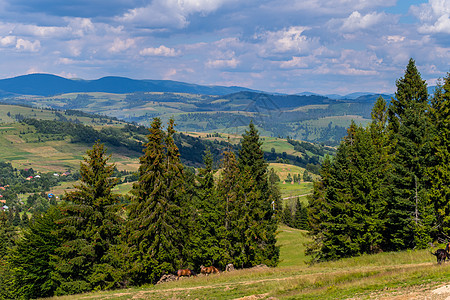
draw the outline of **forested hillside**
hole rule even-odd
[[[397,91],[393,100],[388,104],[381,98],[377,100],[372,111],[372,122],[366,127],[351,124],[346,136],[338,147],[336,157],[324,161],[321,172],[321,180],[315,183],[314,192],[310,202],[309,211],[310,233],[313,240],[308,249],[314,260],[320,261],[373,253],[428,247],[430,242],[449,240],[450,187],[448,145],[450,94],[450,74],[445,78],[432,97],[428,97],[426,84],[415,66],[415,62],[411,59],[402,78],[397,81]]]
[[[197,270],[201,264],[214,264],[223,269],[230,263],[242,268],[262,264],[274,266],[278,263],[279,251],[276,245],[277,213],[280,203],[280,195],[276,183],[269,179],[268,165],[265,161],[258,132],[252,122],[242,137],[238,159],[232,151],[225,151],[221,165],[222,169],[219,180],[214,180],[213,160],[210,151],[204,157],[204,166],[196,175],[181,164],[180,154],[174,140],[174,121],[170,120],[165,133],[159,119],[155,118],[146,137],[145,150],[141,157],[139,170],[129,198],[122,199],[111,191],[120,179],[114,175],[115,165],[108,163],[109,158],[103,144],[97,143],[88,151],[80,170],[80,183],[75,185],[73,190],[65,194],[60,205],[53,205],[42,214],[34,214],[33,219],[22,227],[8,220],[8,214],[0,212],[2,251],[0,270],[0,297],[5,298],[30,298],[79,293],[93,290],[116,288],[155,282],[164,274],[175,272],[178,268],[189,267]]]
[[[257,92],[244,91],[223,95],[217,95],[165,92],[146,92],[140,91],[121,94],[114,94],[102,92],[78,92],[56,95],[49,97],[26,95],[19,95],[12,97],[6,97],[1,100],[8,104],[30,105],[34,107],[45,107],[60,110],[81,110],[85,112],[98,114],[147,126],[153,117],[160,117],[165,123],[170,117],[176,121],[178,131],[213,132],[224,132],[236,134],[242,134],[246,126],[251,120],[261,129],[261,133],[266,136],[285,138],[289,136],[294,139],[335,146],[346,133],[346,129],[353,119],[357,124],[366,125],[370,119],[370,111],[375,101],[373,95],[364,97],[360,99],[336,100],[316,95],[275,95]],[[388,100],[388,95],[382,95]]]

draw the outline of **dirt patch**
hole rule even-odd
[[[14,135],[4,135],[5,139],[11,142],[16,143],[24,143],[24,140],[19,137],[20,136]]]
[[[58,152],[54,147],[49,146],[39,147],[35,147],[31,145],[28,147],[22,147],[22,149],[26,151],[34,154],[38,154],[40,156],[46,157],[53,156],[53,154],[60,154],[59,150]]]
[[[255,295],[246,296],[239,298],[233,299],[236,300],[253,300],[262,299],[266,299],[266,298],[268,295],[268,293],[263,294]],[[271,299],[276,299],[274,298],[268,298]]]
[[[450,285],[449,283],[439,286],[437,286],[432,284],[410,287],[394,289],[388,289],[384,291],[380,291],[372,293],[368,296],[351,298],[347,300],[366,299],[389,300],[420,300],[424,299],[429,300],[450,300]]]

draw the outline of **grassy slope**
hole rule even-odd
[[[91,147],[81,144],[73,144],[68,141],[64,140],[57,141],[53,140],[36,142],[37,138],[36,133],[20,133],[26,130],[26,126],[16,123],[0,126],[0,160],[11,162],[14,167],[19,169],[32,168],[36,171],[45,172],[63,172],[67,170],[77,170],[86,152]],[[137,158],[124,155],[116,149],[110,149],[112,154],[113,152],[111,161],[116,163],[117,167],[122,170],[134,171],[137,170]]]
[[[54,111],[11,105],[0,105],[0,161],[6,161],[11,162],[14,167],[19,169],[32,168],[36,171],[45,172],[63,172],[67,170],[77,170],[86,152],[91,147],[81,144],[73,144],[66,140],[55,140],[51,136],[35,133],[31,126],[25,125],[20,123],[14,122],[14,116],[19,114],[27,118],[35,118],[43,120],[52,120],[57,119]],[[116,163],[119,170],[135,171],[138,167],[136,157],[130,157],[127,153],[117,149],[110,149],[109,153],[113,153],[111,161]],[[124,126],[123,122],[113,122],[112,124],[102,125],[98,123],[99,118],[92,118],[72,116],[66,116],[67,118],[76,119],[85,124],[92,125],[97,128],[101,126]]]
[[[305,263],[307,259],[304,254],[304,244],[308,239],[302,231],[282,226],[279,231],[278,242],[281,247],[280,265],[275,268],[267,268],[240,270],[207,277],[186,278],[177,282],[172,282],[159,285],[105,292],[94,292],[89,294],[55,298],[56,299],[105,299],[109,298],[122,299],[233,299],[244,297],[251,299],[266,299],[272,297],[279,299],[361,299],[378,296],[390,298],[394,295],[403,294],[418,290],[425,290],[449,281],[450,271],[450,264],[437,265],[429,250],[411,251],[392,253],[382,253],[375,255],[364,255],[360,257],[345,259],[339,261],[316,264],[311,266]]]

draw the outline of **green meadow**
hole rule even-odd
[[[278,244],[280,248],[280,261],[278,266],[274,268],[264,268],[240,269],[230,272],[223,272],[219,275],[201,276],[181,279],[177,281],[154,285],[150,285],[127,289],[61,297],[55,297],[51,299],[372,299],[392,299],[398,296],[404,297],[395,299],[431,299],[431,291],[447,282],[450,275],[450,264],[437,265],[434,257],[426,250],[382,253],[351,258],[330,262],[318,263],[312,265],[308,263],[310,258],[305,256],[304,249],[308,238],[306,232],[280,225],[278,235]]]

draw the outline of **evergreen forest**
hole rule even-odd
[[[243,135],[238,153],[233,152],[231,146],[224,152],[219,176],[215,172],[211,151],[206,151],[204,157],[204,167],[195,172],[181,163],[179,150],[174,141],[175,125],[173,119],[168,122],[166,132],[160,119],[155,117],[148,131],[144,153],[141,157],[137,178],[127,199],[112,192],[119,180],[115,173],[115,165],[109,162],[110,157],[104,144],[97,142],[88,150],[79,170],[80,182],[70,191],[65,193],[62,201],[49,206],[45,212],[33,214],[33,218],[21,227],[14,226],[6,213],[1,213],[1,232],[0,298],[37,298],[80,293],[95,290],[113,289],[156,283],[162,275],[175,273],[180,268],[199,269],[200,265],[214,265],[224,270],[226,265],[231,263],[238,268],[246,268],[261,264],[276,266],[279,258],[279,248],[276,244],[277,212],[280,202],[280,195],[276,183],[269,179],[268,165],[265,161],[258,132],[252,122]]]
[[[308,214],[309,233],[312,239],[307,251],[311,255],[312,261],[336,260],[341,258],[381,252],[425,248],[434,242],[448,242],[450,238],[450,171],[449,166],[450,146],[450,75],[443,79],[438,86],[433,96],[428,95],[427,86],[416,67],[415,62],[412,58],[406,68],[404,76],[396,81],[397,91],[389,103],[379,97],[372,110],[372,121],[366,128],[353,124],[348,128],[346,137],[342,140],[334,157],[329,157],[323,162],[321,170],[321,180],[314,183],[314,191],[309,201]]]

